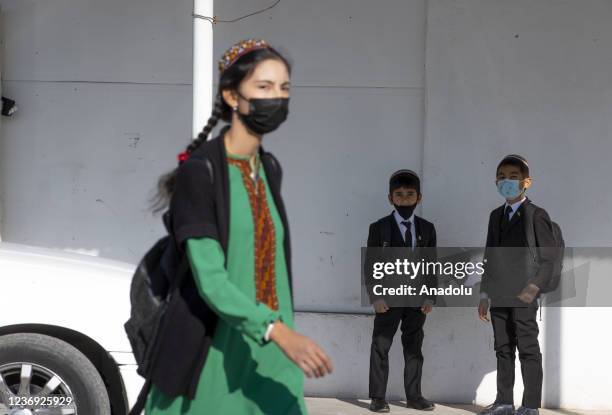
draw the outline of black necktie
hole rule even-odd
[[[412,248],[412,240],[411,225],[411,221],[402,221],[401,223],[406,227],[405,236],[405,243],[408,247]]]
[[[513,211],[511,206],[509,205],[507,205],[505,210],[504,217],[502,223],[502,227],[504,227],[505,228],[509,223],[511,219],[511,215]]]

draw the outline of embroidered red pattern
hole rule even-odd
[[[250,176],[250,165],[248,160],[228,158],[228,162],[240,170],[244,185],[247,191],[253,219],[254,227],[255,271],[256,297],[258,301],[266,304],[273,310],[278,310],[278,300],[276,290],[275,259],[276,249],[276,238],[274,226],[266,197],[265,185],[262,178],[258,176],[255,182]]]

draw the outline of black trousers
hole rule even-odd
[[[401,340],[403,348],[404,362],[404,386],[407,400],[421,397],[421,384],[423,357],[421,350],[424,336],[423,327],[426,317],[419,308],[399,307],[393,307],[384,313],[376,313],[373,331],[370,357],[369,394],[370,398],[385,398],[389,368],[388,354],[398,327],[401,321]]]
[[[490,311],[494,335],[494,344],[497,360],[497,403],[513,404],[513,390],[515,378],[515,361],[516,349],[518,348],[521,370],[524,386],[522,405],[529,408],[539,408],[541,403],[542,385],[543,378],[542,359],[538,339],[539,330],[536,317],[538,308],[536,304],[528,307],[492,307]]]

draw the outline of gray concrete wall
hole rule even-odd
[[[612,3],[607,1],[567,1],[440,0],[429,2],[426,69],[427,77],[427,105],[424,167],[425,191],[431,196],[424,201],[423,210],[438,224],[440,243],[444,245],[478,245],[484,242],[488,211],[502,203],[494,186],[495,166],[506,153],[520,153],[530,161],[533,186],[528,193],[534,202],[543,206],[562,227],[566,245],[572,247],[612,246],[611,194],[606,191],[608,180],[606,173],[612,151],[612,120],[609,115],[612,99],[612,86],[609,68],[612,64],[612,25]],[[608,330],[602,330],[612,316],[612,308],[550,309],[540,326],[545,362],[545,401],[547,405],[574,408],[612,409],[612,401],[607,393],[612,387],[608,374],[612,366],[604,360],[607,353],[599,345],[610,345],[612,338]],[[609,296],[609,279],[590,278],[588,290],[592,297],[599,293]],[[609,265],[603,259],[592,265],[592,277],[609,275]],[[476,363],[475,371],[455,372],[445,380],[456,382],[481,370],[483,365]],[[447,323],[451,326],[467,324],[458,316],[452,316]],[[448,340],[447,348],[456,350],[454,341]]]
[[[389,173],[407,166],[419,172],[422,168],[424,105],[425,0],[385,0],[376,3],[352,0],[303,2],[292,0],[282,2],[269,12],[229,25],[219,24],[215,31],[215,56],[220,56],[227,47],[238,40],[249,36],[264,37],[284,51],[294,63],[290,115],[289,120],[276,132],[265,138],[265,146],[280,158],[285,172],[283,187],[291,225],[297,307],[304,309],[360,309],[359,264],[359,246],[366,241],[369,223],[392,210],[387,200]],[[266,5],[267,1],[253,1],[246,7],[243,2],[218,2],[214,12],[221,18],[232,18]]]
[[[324,345],[334,359],[336,373],[326,379],[306,381],[307,395],[366,397],[372,317],[359,301],[359,246],[365,242],[368,223],[391,211],[386,199],[388,174],[406,166],[423,173],[424,204],[419,212],[436,223],[440,245],[482,245],[489,210],[502,203],[493,186],[494,166],[506,152],[522,152],[533,164],[534,188],[529,194],[562,225],[568,246],[610,245],[610,195],[606,191],[605,165],[610,155],[610,53],[612,5],[606,1],[399,0],[330,2],[286,0],[268,12],[234,23],[215,25],[214,58],[243,37],[265,37],[295,61],[290,120],[265,140],[265,146],[279,157],[285,170],[283,189],[289,213],[294,253],[296,300],[297,315],[298,328]],[[4,120],[0,137],[0,181],[5,209],[4,240],[84,251],[133,262],[162,231],[159,221],[146,212],[146,201],[158,175],[175,165],[175,155],[189,139],[191,112],[191,1],[41,1],[1,0],[6,41],[5,89],[20,102],[18,117]],[[612,316],[609,309],[545,309],[540,335],[545,357],[545,403],[554,407],[611,409],[609,367],[603,359],[612,340],[603,329]],[[427,319],[423,392],[433,400],[490,403],[495,394],[495,364],[490,327],[476,320],[475,310],[438,309]],[[229,20],[270,4],[267,0],[218,2],[214,14]],[[392,351],[389,397],[403,397],[401,352],[398,338]],[[517,366],[516,399],[520,401],[520,373]],[[589,356],[583,354],[588,339]]]
[[[501,157],[510,152],[524,153],[533,164],[534,187],[529,196],[546,207],[563,228],[568,246],[609,245],[609,198],[596,190],[606,179],[601,170],[610,154],[607,67],[612,55],[607,49],[612,33],[603,23],[612,16],[608,2],[559,2],[459,1],[389,2],[361,2],[338,2],[313,7],[286,1],[266,14],[215,29],[215,56],[240,37],[262,36],[285,47],[295,63],[290,121],[265,142],[280,157],[285,169],[284,193],[287,200],[295,248],[297,310],[361,312],[358,284],[359,244],[365,242],[368,223],[387,213],[386,178],[396,168],[407,167],[423,172],[423,215],[436,223],[441,246],[476,246],[484,244],[488,211],[502,203],[494,187],[494,167]],[[540,324],[545,363],[544,404],[574,408],[612,408],[612,403],[603,391],[611,386],[599,364],[611,337],[599,329],[610,317],[610,309],[547,309]],[[424,392],[431,398],[451,402],[491,403],[495,398],[495,364],[491,327],[478,321],[474,309],[435,310],[426,327]],[[366,396],[372,317],[367,315],[298,313],[298,327],[321,342],[333,356],[337,370],[330,378],[306,382],[307,393],[324,396]],[[401,351],[398,338],[393,350],[388,394],[396,399],[403,396]],[[243,5],[225,1],[215,10],[221,17],[237,17],[246,11]],[[584,353],[581,339],[595,338],[591,359],[575,359]],[[520,370],[517,364],[515,396],[518,405],[522,391]],[[564,203],[558,200],[566,185],[576,193]],[[565,160],[566,168],[558,168],[558,161]],[[586,213],[576,216],[576,208]]]
[[[128,1],[112,0],[101,2],[90,0],[20,1],[2,0],[5,43],[5,66],[3,86],[6,94],[17,100],[20,110],[13,118],[3,120],[0,142],[0,176],[5,222],[2,236],[7,241],[87,252],[96,255],[134,262],[162,231],[161,221],[147,212],[147,201],[159,175],[175,166],[176,155],[191,137],[191,1]]]

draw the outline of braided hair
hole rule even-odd
[[[287,59],[271,46],[264,49],[255,50],[241,57],[233,64],[221,73],[220,80],[216,97],[211,116],[206,125],[196,138],[192,140],[186,148],[184,154],[187,157],[199,147],[208,137],[220,120],[231,123],[232,117],[232,109],[225,101],[222,96],[222,92],[226,90],[232,90],[237,91],[242,81],[253,73],[257,65],[264,60],[273,59],[283,62],[286,66],[289,73],[291,73],[291,65]],[[157,192],[151,201],[151,208],[154,214],[164,211],[168,206],[174,191],[178,167],[158,178]]]

